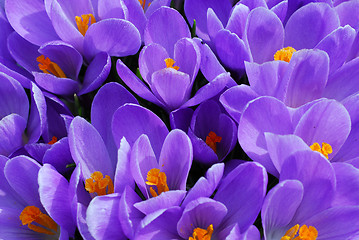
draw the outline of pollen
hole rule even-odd
[[[51,235],[55,235],[57,232],[57,228],[58,228],[57,224],[53,221],[53,219],[46,214],[42,213],[39,208],[38,208],[34,206],[28,206],[24,208],[19,217],[22,223],[22,225],[28,225],[28,228],[36,232]]]
[[[318,232],[315,227],[311,226],[307,227],[307,225],[302,225],[300,228],[299,223],[288,230],[285,235],[280,239],[283,240],[316,240],[318,236]],[[298,236],[296,236],[298,232],[299,229],[299,233]]]
[[[212,131],[211,130],[206,138],[206,141],[205,141],[208,146],[216,153],[217,153],[217,143],[220,143],[222,139],[222,137],[218,136]]]
[[[328,159],[329,157],[327,156],[333,152],[332,148],[330,144],[324,142],[322,143],[322,147],[320,147],[319,143],[316,142],[314,143],[309,147],[314,151],[316,151],[321,153]]]
[[[81,17],[77,16],[75,18],[78,29],[80,33],[81,33],[84,37],[90,25],[96,23],[96,20],[93,14],[83,14],[85,15],[81,15]]]
[[[51,141],[48,142],[49,145],[52,145],[56,143],[58,139],[56,138],[58,137],[53,136]]]
[[[297,51],[293,48],[291,47],[287,47],[277,51],[274,56],[274,60],[280,60],[288,62],[290,62],[291,59],[294,52],[296,52]]]
[[[38,66],[40,70],[42,70],[44,73],[51,74],[57,77],[62,78],[66,78],[66,76],[65,74],[59,66],[55,63],[51,61],[48,57],[46,59],[44,55],[41,55],[35,59],[39,62]]]
[[[100,196],[114,193],[114,186],[113,182],[109,176],[107,174],[104,178],[102,173],[98,171],[97,171],[92,174],[90,178],[88,178],[85,182],[85,189],[90,193],[94,193],[98,195],[96,196]]]
[[[160,172],[160,170],[156,168],[152,168],[147,174],[147,179],[146,184],[150,186],[155,186],[157,187],[158,194],[152,187],[150,187],[150,192],[153,198],[159,195],[163,192],[165,192],[169,191],[169,188],[167,184],[167,177],[165,173],[164,172]]]
[[[173,66],[175,62],[174,60],[170,58],[167,58],[164,60],[166,64],[166,68],[172,68],[176,70],[180,69],[179,68],[178,66]]]
[[[143,9],[145,10],[146,4],[146,0],[138,0]],[[148,8],[151,4],[152,3],[148,3]]]
[[[211,240],[212,235],[214,230],[213,227],[212,223],[211,226],[210,224],[206,230],[201,228],[196,228],[193,230],[193,234],[192,237],[189,237],[189,240]]]

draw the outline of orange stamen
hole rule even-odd
[[[193,230],[193,234],[192,237],[189,237],[189,240],[211,240],[212,235],[214,230],[213,227],[212,223],[210,226],[208,226],[207,230],[200,228],[196,228]]]
[[[52,74],[57,77],[62,78],[66,78],[66,76],[64,72],[62,70],[57,64],[51,61],[48,57],[46,59],[44,55],[41,55],[36,59],[38,63],[39,62],[38,66],[40,70],[41,70],[45,73],[50,74]]]
[[[277,51],[274,56],[274,60],[280,60],[288,62],[290,62],[292,56],[294,52],[296,52],[297,51],[293,48],[291,47],[287,47]]]
[[[114,193],[114,187],[113,182],[109,176],[107,174],[104,179],[102,172],[97,171],[93,173],[90,178],[86,179],[85,184],[85,189],[90,193],[95,193],[99,196],[105,195],[109,194]],[[106,190],[107,187],[107,192]]]
[[[211,131],[206,138],[206,141],[205,141],[208,146],[216,153],[217,153],[217,143],[219,143],[222,139],[222,137],[218,136],[212,131]]]
[[[314,143],[309,147],[314,151],[316,151],[322,153],[327,159],[329,158],[328,155],[332,153],[332,148],[330,144],[324,142],[322,143],[322,147],[320,147],[319,143],[316,142]]]
[[[160,172],[160,170],[156,168],[152,168],[147,174],[147,179],[146,184],[149,185],[153,185],[157,187],[158,193],[157,195],[156,191],[151,187],[150,188],[150,192],[153,198],[157,196],[163,192],[169,191],[169,188],[167,184],[167,178],[165,173],[164,172]]]
[[[57,232],[57,225],[48,215],[41,212],[40,209],[34,206],[28,206],[24,208],[19,217],[22,222],[23,225],[28,225],[29,229],[39,233],[42,233],[50,235],[55,235]]]
[[[285,235],[280,239],[283,240],[316,240],[318,236],[318,232],[315,227],[311,226],[307,227],[306,225],[303,225],[299,228],[299,223],[288,230]],[[299,230],[299,233],[297,237],[294,237],[297,235],[298,231]]]
[[[52,145],[57,142],[58,138],[57,140],[57,137],[53,136],[51,141],[48,142],[49,145]]]
[[[81,15],[81,17],[77,16],[75,18],[78,29],[80,33],[81,33],[84,37],[90,25],[91,25],[97,22],[93,14],[83,14],[85,15]]]
[[[166,64],[166,68],[172,68],[176,70],[180,69],[179,68],[178,66],[173,66],[175,62],[174,60],[170,58],[167,58],[164,60]]]

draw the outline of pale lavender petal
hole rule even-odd
[[[135,182],[132,176],[128,171],[131,167],[130,162],[131,153],[131,149],[125,137],[123,137],[121,141],[120,147],[119,147],[117,156],[118,156],[116,169],[114,181],[114,191],[117,193],[122,193],[126,187],[127,186],[132,187],[130,188],[135,189]]]
[[[125,15],[127,14],[127,8],[124,2],[125,1],[119,0],[121,1],[101,0],[103,1],[98,1],[98,15],[100,19],[115,18],[121,19],[125,19]]]
[[[341,26],[349,25],[357,30],[359,26],[359,1],[357,0],[353,0],[355,1],[347,1],[342,3],[335,7],[335,9],[339,17]]]

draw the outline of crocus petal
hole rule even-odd
[[[34,77],[36,82],[39,86],[52,93],[60,95],[71,95],[77,92],[79,88],[79,83],[76,81],[72,79],[66,78],[59,78],[53,75],[44,73],[37,72],[33,72]]]
[[[282,22],[284,22],[288,7],[288,1],[280,1],[279,3],[271,8],[271,12],[272,10],[278,17]]]
[[[2,137],[1,136],[0,143],[0,154],[6,156],[8,156],[15,151],[24,145],[23,139],[23,135],[26,127],[26,120],[22,117],[16,114],[11,114],[7,116],[6,116],[0,120],[0,133]]]
[[[267,5],[265,0],[242,0],[241,3],[245,5],[251,10],[255,9],[260,7],[267,8]]]
[[[190,108],[182,108],[184,109],[179,109],[171,112],[170,115],[170,120],[171,128],[174,129],[180,129],[185,132],[187,132],[194,111]]]
[[[27,97],[25,92],[22,86],[14,79],[3,73],[0,73],[0,82],[1,80],[0,89],[0,119],[12,113],[17,114],[22,117],[27,121],[29,109],[29,105]]]
[[[169,0],[153,0],[145,12],[146,19],[147,18],[149,18],[152,14],[154,12],[158,9],[163,6],[168,6],[169,8],[171,1]]]
[[[294,225],[299,222],[302,222],[309,217],[329,207],[330,206],[334,196],[335,182],[335,172],[329,161],[319,153],[311,150],[304,151],[299,151],[293,154],[286,160],[282,166],[282,169],[280,177],[280,181],[291,179],[298,180],[302,182],[304,189],[304,193],[302,202],[293,218],[292,222]]]
[[[28,205],[33,205],[43,209],[40,200],[38,191],[39,187],[38,182],[38,173],[41,166],[34,160],[28,157],[24,156],[18,156],[7,161],[4,171],[5,176],[10,185],[24,200]]]
[[[92,103],[91,112],[91,122],[101,136],[107,148],[109,155],[111,159],[117,159],[117,148],[113,138],[111,125],[113,116],[116,110],[121,106],[126,103],[137,103],[137,100],[121,85],[117,83],[108,83],[99,90],[94,99]]]
[[[69,232],[72,237],[76,229],[75,219],[72,215],[71,208],[71,199],[68,193],[68,181],[60,174],[49,164],[45,164],[40,170],[38,175],[39,189],[40,200],[47,212],[54,221]]]
[[[359,1],[355,0],[356,1],[347,1],[342,3],[335,7],[335,9],[339,17],[341,26],[349,25],[357,30],[359,26],[358,21],[359,23]]]
[[[272,189],[268,194],[263,204],[261,215],[263,224],[264,232],[266,239],[278,239],[282,237],[285,233],[287,231],[286,227],[291,221],[296,211],[302,200],[304,191],[303,186],[300,181],[294,180],[286,180],[281,182]]]
[[[294,12],[289,19],[285,27],[285,41],[284,46],[291,46],[297,50],[305,48],[313,48],[318,42],[335,29],[339,27],[339,19],[334,9],[325,3],[310,3]],[[309,29],[308,26],[312,26]]]
[[[263,8],[257,8],[250,12],[247,20],[245,33],[254,62],[261,63],[272,60],[274,55],[277,51],[283,47],[284,37],[284,31],[282,23],[278,17],[271,11],[267,9]]]
[[[86,220],[86,213],[87,207],[80,203],[78,203],[77,206],[77,226],[82,237],[87,240],[95,240],[95,239],[91,234],[88,229],[88,226]]]
[[[147,23],[144,34],[144,40],[146,45],[149,45],[151,43],[157,43],[163,46],[171,58],[174,54],[174,46],[176,42],[180,39],[184,37],[190,37],[190,33],[187,25],[181,14],[174,9],[166,7],[161,7],[150,16]]]
[[[16,31],[18,33],[27,40],[36,45],[41,45],[46,42],[58,39],[51,22],[45,10],[44,2],[40,0],[30,2],[25,0],[11,1],[13,0],[6,0],[5,3],[6,7],[5,9],[7,17],[11,25]]]
[[[7,61],[4,59],[0,58],[0,71],[11,77],[15,79],[25,88],[30,88],[31,82],[33,78],[34,77],[25,70],[13,62]]]
[[[260,97],[250,102],[244,111],[240,120],[238,128],[238,140],[243,149],[248,155],[252,159],[259,162],[266,167],[267,171],[276,175],[276,170],[270,159],[268,154],[264,136],[264,132],[270,132],[278,134],[290,134],[293,132],[293,128],[291,124],[290,116],[287,108],[283,103],[276,99],[271,97]]]
[[[323,51],[319,50],[302,50],[294,53],[288,66],[289,70],[286,74],[290,74],[285,101],[286,105],[292,107],[298,107],[308,102],[312,101],[321,97],[324,91],[325,86],[328,78],[329,70],[329,58],[327,54]]]
[[[128,173],[128,171],[131,167],[130,162],[131,164],[130,159],[131,149],[125,137],[123,137],[117,154],[118,158],[115,175],[114,184],[114,191],[117,193],[122,193],[126,187],[127,186],[128,186],[134,189],[135,187],[135,183],[133,178],[131,174]]]
[[[143,41],[143,36],[145,27],[147,22],[147,18],[141,5],[139,1],[125,0],[123,0],[124,3],[127,10],[124,18],[134,24],[140,33],[142,41]],[[163,0],[159,1],[152,1],[150,5],[155,5],[151,8],[154,9],[159,8],[162,4],[167,5],[168,0]],[[147,8],[146,15],[148,11],[148,9]]]
[[[226,28],[227,29],[233,33],[238,34],[236,35],[240,38],[243,38],[244,33],[247,20],[249,12],[250,12],[249,8],[245,5],[240,3],[241,4],[236,4],[233,9],[227,25]]]
[[[80,117],[75,117],[70,125],[69,134],[69,143],[72,156],[76,164],[81,163],[81,168],[83,176],[86,179],[90,178],[91,174],[96,171],[100,171],[104,175],[114,176],[115,161],[111,161],[104,143],[101,137],[94,127],[84,119]]]
[[[210,38],[214,39],[218,31],[222,30],[224,28],[222,23],[215,13],[212,8],[208,8],[207,13],[207,27],[208,33],[210,37]],[[197,27],[196,28],[197,30]]]
[[[312,106],[303,116],[296,127],[294,133],[302,138],[309,146],[316,142],[320,144],[323,142],[327,143],[331,145],[333,151],[331,155],[329,155],[329,159],[332,159],[333,157],[339,150],[344,143],[350,132],[351,126],[350,116],[344,106],[338,102],[334,100],[323,100]]]
[[[356,34],[355,30],[349,26],[344,26],[346,27],[341,27],[337,29],[324,38],[316,45],[315,49],[320,49],[324,51],[329,55],[330,61],[330,70],[329,75],[335,71],[342,66],[346,59],[350,51],[355,38]]]
[[[226,227],[236,223],[240,229],[246,229],[253,224],[262,206],[266,191],[267,185],[267,174],[263,166],[257,163],[252,162],[246,163],[240,165],[236,168],[223,179],[214,197],[214,200],[221,202],[227,207],[229,214],[225,216],[223,220],[226,224]]]
[[[119,148],[122,137],[124,136],[130,145],[131,147],[140,135],[145,134],[147,135],[151,143],[154,152],[157,157],[159,157],[162,145],[164,140],[168,133],[168,130],[166,126],[159,117],[149,110],[145,108],[138,105],[132,104],[125,104],[116,111],[113,118],[112,125],[113,135],[116,144]]]
[[[111,195],[98,196],[92,200],[90,204],[87,209],[86,216],[86,220],[88,224],[89,230],[92,235],[95,239],[118,239],[120,240],[125,238],[124,234],[121,227],[112,227],[115,226],[120,226],[119,206],[120,200],[120,194],[109,194]]]
[[[182,130],[176,129],[170,132],[167,136],[163,144],[159,160],[159,164],[161,171],[165,172],[167,178],[167,182],[169,189],[178,190],[186,190],[186,183],[189,172],[192,162],[193,156],[192,149],[192,145],[190,139]]]
[[[189,129],[188,130],[188,135],[190,138],[193,146],[193,150],[194,160],[201,163],[202,164],[209,166],[218,162],[218,157],[214,151],[205,143],[205,141],[196,135],[191,128]]]
[[[223,219],[227,213],[227,209],[225,205],[217,201],[213,200],[209,198],[199,198],[192,201],[186,205],[182,215],[180,219],[177,224],[177,230],[179,234],[182,238],[186,239],[192,236],[193,231],[195,228],[199,228],[206,229],[212,224],[214,229],[218,227]]]
[[[111,56],[121,57],[135,54],[139,49],[141,45],[141,37],[139,32],[135,26],[131,22],[121,19],[105,19],[91,25],[86,33],[84,40],[84,49],[85,55],[89,61],[100,52],[107,52]]]
[[[98,14],[100,19],[114,18],[125,19],[125,16],[127,12],[127,9],[125,5],[124,1],[121,0],[119,1],[103,0],[98,2]]]
[[[229,17],[232,6],[231,1],[227,0],[219,2],[215,0],[199,0],[201,1],[193,0],[186,0],[184,4],[184,9],[187,19],[192,27],[193,20],[196,20],[196,32],[200,38],[206,41],[210,40],[208,35],[207,28],[207,12],[209,8],[213,9],[213,10],[221,21],[223,25],[226,25],[227,21]]]
[[[67,137],[65,137],[54,143],[50,149],[48,149],[44,155],[42,162],[45,164],[46,163],[50,164],[54,167],[55,167],[58,172],[63,174],[71,170],[65,166],[74,162],[73,161],[71,154]]]

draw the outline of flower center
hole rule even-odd
[[[147,174],[147,179],[146,184],[152,186],[156,186],[158,191],[158,194],[151,186],[150,188],[150,192],[153,198],[157,196],[163,192],[165,192],[169,191],[169,188],[167,184],[167,178],[165,173],[164,172],[160,172],[160,170],[156,168],[152,168]]]
[[[211,130],[206,138],[206,141],[205,141],[208,146],[216,153],[217,153],[217,146],[216,144],[220,142],[222,139],[222,137],[218,136],[212,131]]]
[[[193,230],[193,234],[192,237],[189,237],[189,240],[210,240],[213,232],[213,225],[211,224],[206,230],[201,228],[196,228]]]
[[[48,57],[46,59],[44,55],[41,55],[35,59],[39,62],[38,66],[40,70],[41,70],[45,73],[50,74],[52,74],[57,77],[62,78],[66,78],[66,76],[65,74],[59,66],[55,63],[51,61]]]
[[[303,225],[299,228],[299,225],[298,223],[297,225],[296,225],[288,230],[285,235],[280,239],[283,240],[316,240],[318,235],[318,232],[315,227],[311,226],[307,227],[306,225]],[[298,230],[299,229],[299,234],[297,237]]]
[[[314,151],[316,151],[322,153],[328,160],[328,155],[332,153],[332,148],[330,144],[324,142],[322,143],[322,147],[320,147],[319,143],[316,142],[309,147]]]
[[[78,29],[80,33],[81,33],[84,37],[87,31],[89,26],[95,23],[96,23],[96,21],[95,17],[91,14],[83,14],[85,15],[81,15],[81,17],[77,16],[75,18]],[[91,23],[90,21],[91,19]]]
[[[166,64],[166,68],[172,68],[176,70],[180,69],[179,68],[178,66],[173,66],[175,62],[174,60],[170,58],[167,58],[164,60]]]
[[[138,0],[143,9],[145,9],[146,5],[146,0]],[[148,6],[152,5],[150,4],[152,3],[148,3]]]
[[[297,51],[293,48],[291,47],[287,47],[277,51],[274,56],[274,60],[280,60],[288,62],[290,62],[292,56],[294,52],[296,52]]]
[[[23,225],[28,225],[28,228],[36,232],[51,235],[55,235],[57,232],[57,225],[48,215],[41,212],[40,209],[34,206],[28,206],[24,208],[19,217],[22,222]]]
[[[113,182],[109,176],[107,174],[104,178],[102,173],[98,171],[97,171],[92,174],[90,178],[86,179],[85,185],[85,189],[90,193],[96,193],[98,197],[99,196],[105,195],[109,194],[114,193],[114,186]]]
[[[53,136],[51,141],[48,142],[49,145],[52,145],[56,143],[58,139],[56,138],[58,137]]]

